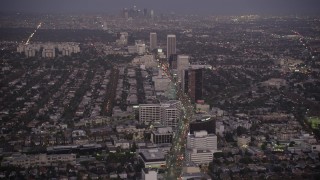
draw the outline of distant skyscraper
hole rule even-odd
[[[154,18],[154,10],[151,10],[150,12],[150,16],[153,21]]]
[[[175,54],[176,54],[176,35],[168,35],[167,38],[167,57],[169,60],[170,56],[170,55]]]
[[[155,33],[150,33],[150,50],[153,50],[157,48],[157,34]]]
[[[148,16],[148,10],[145,8],[143,11],[143,16],[146,17]]]
[[[126,19],[130,18],[129,17],[129,12],[127,8],[124,8],[122,11],[122,17]]]

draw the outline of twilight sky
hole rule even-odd
[[[196,13],[201,14],[221,14],[225,15],[244,14],[294,14],[309,13],[313,14],[316,13],[320,14],[320,0],[1,0],[0,12],[7,12],[58,12],[56,13],[65,12],[97,12],[118,13],[121,8],[127,7],[131,7],[135,4],[140,9],[146,8],[150,9],[154,9],[156,13],[165,13],[172,12],[188,14]]]

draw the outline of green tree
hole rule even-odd
[[[261,146],[262,151],[263,150],[266,150],[267,146],[266,142],[265,144],[264,142]]]
[[[294,140],[293,142],[292,140],[289,145],[289,147],[293,147],[295,144]]]
[[[247,129],[241,126],[238,126],[236,132],[237,130],[237,135],[240,136],[247,133]]]
[[[133,143],[130,150],[132,151],[130,152],[136,152],[137,147],[138,148],[135,142],[133,142]]]

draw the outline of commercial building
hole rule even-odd
[[[116,41],[117,44],[121,46],[124,46],[128,44],[128,33],[126,32],[121,32],[120,35],[119,39],[117,40]]]
[[[188,160],[198,164],[206,164],[212,161],[213,159],[213,153],[218,151],[217,148],[217,136],[214,134],[208,134],[207,131],[201,130],[203,131],[195,131],[194,134],[189,134],[187,139],[187,143],[186,158]]]
[[[207,131],[208,134],[215,134],[216,132],[215,133],[216,127],[216,121],[214,119],[210,119],[208,120],[201,120],[190,122],[190,134],[194,134],[195,132],[203,130]]]
[[[165,159],[165,153],[162,151],[158,149],[139,149],[139,157],[142,162],[143,162],[144,166],[144,167],[149,168],[158,168],[165,167],[166,162]]]
[[[19,53],[23,53],[27,56],[26,57],[35,57],[38,51],[40,53],[42,57],[47,58],[53,58],[57,56],[56,50],[57,48],[57,51],[62,53],[63,56],[70,56],[74,53],[78,53],[80,52],[80,48],[78,43],[67,42],[63,43],[44,43],[24,44],[20,44],[17,48],[17,52]]]
[[[169,126],[176,127],[181,117],[181,108],[182,106],[180,101],[174,100],[172,100],[165,103],[161,103],[162,110],[161,113],[161,120],[162,118],[161,124],[165,126]]]
[[[5,157],[2,162],[2,166],[9,166],[7,165],[25,167],[25,168],[33,166],[49,166],[53,164],[54,163],[63,163],[75,165],[76,163],[76,155],[74,154],[50,154],[52,155],[42,154],[31,155],[21,154],[15,154],[9,157]]]
[[[139,40],[134,43],[136,44],[132,46],[128,46],[128,52],[129,54],[133,54],[137,53],[139,55],[143,55],[146,51],[146,46],[144,42],[140,40]]]
[[[150,50],[153,50],[157,48],[157,33],[150,33]]]
[[[201,171],[199,167],[196,163],[190,162],[184,162],[182,171],[181,175],[181,179],[183,180],[194,179],[200,179],[211,180],[210,176],[209,175],[202,172]]]
[[[140,44],[136,44],[137,50],[137,52],[139,55],[143,55],[145,53],[146,49],[146,47],[144,43],[138,43]]]
[[[54,58],[55,56],[55,48],[54,47],[49,45],[49,46],[44,47],[42,53],[42,57],[47,58]]]
[[[154,123],[160,123],[161,119],[161,105],[159,104],[140,104],[139,107],[139,120],[140,122],[145,124]]]
[[[177,61],[178,55],[176,54],[172,54],[171,56],[170,54],[169,61],[169,67],[172,69],[177,69]]]
[[[158,65],[156,61],[155,60],[155,59],[154,55],[142,55],[144,56],[139,56],[133,59],[131,63],[134,65],[143,65],[147,68],[156,68]]]
[[[207,104],[201,102],[200,104],[199,99],[196,104],[196,111],[199,113],[209,113],[210,111],[210,106],[211,105]]]
[[[151,134],[151,142],[155,144],[161,144],[172,143],[173,134],[173,130],[172,127],[161,127],[157,128],[158,129],[152,131]]]
[[[217,136],[214,134],[208,134],[208,132],[204,130],[200,131],[195,131],[194,134],[189,134],[187,140],[187,148],[194,149],[202,149],[217,150]]]
[[[195,149],[187,149],[186,152],[186,159],[189,161],[193,162],[197,164],[207,164],[211,162],[212,162],[213,158],[213,153],[216,152],[211,150]]]
[[[152,79],[154,83],[155,92],[156,91],[164,91],[168,90],[170,85],[171,81],[167,76],[163,75],[163,74],[162,70],[159,70],[159,72],[158,76],[154,76]]]
[[[186,69],[188,70],[184,70],[184,74],[182,84],[183,82],[183,91],[187,94],[188,94],[192,101],[195,102],[199,100],[202,100],[203,92],[203,70],[201,69]],[[178,67],[179,69],[179,66]]]
[[[182,82],[183,82],[184,71],[187,69],[188,69],[189,65],[190,65],[189,60],[189,56],[185,55],[178,55],[177,58],[177,72],[178,80]]]
[[[172,35],[167,35],[167,57],[169,60],[170,55],[175,54],[176,54],[176,35],[174,35],[170,34]]]
[[[159,104],[143,104],[139,105],[139,121],[142,123],[147,124],[151,123],[152,124],[158,123],[159,125],[160,123],[165,126],[171,126],[175,127],[177,124],[180,118],[181,114],[181,102],[179,101],[174,100]]]

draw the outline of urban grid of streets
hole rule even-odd
[[[319,119],[319,75],[320,69],[318,43],[319,18],[275,17],[206,17],[202,19],[179,16],[175,16],[176,20],[168,21],[165,16],[155,20],[134,19],[129,21],[123,18],[118,19],[96,16],[89,17],[49,16],[45,18],[39,17],[20,16],[1,20],[4,25],[12,28],[0,28],[0,37],[2,41],[0,55],[2,74],[0,94],[2,99],[1,110],[1,148],[3,152],[2,166],[5,176],[22,172],[18,167],[8,169],[8,159],[15,158],[17,153],[32,160],[33,154],[37,156],[44,152],[53,153],[46,148],[55,147],[71,147],[77,143],[86,145],[94,142],[98,148],[88,150],[81,148],[77,151],[66,151],[76,154],[75,165],[70,166],[66,163],[53,166],[42,166],[27,167],[21,175],[31,179],[41,176],[32,173],[43,169],[43,179],[50,178],[79,177],[86,173],[90,178],[117,175],[126,172],[129,178],[140,178],[142,169],[151,167],[143,164],[139,151],[148,149],[139,144],[150,143],[152,132],[155,128],[142,123],[133,107],[139,104],[151,104],[159,101],[150,101],[154,94],[152,80],[160,67],[173,84],[172,91],[164,93],[173,93],[182,104],[183,119],[179,121],[178,128],[172,141],[172,146],[166,158],[166,164],[161,157],[161,166],[155,170],[159,176],[169,179],[182,178],[185,174],[182,167],[182,162],[188,161],[190,156],[185,156],[188,127],[189,122],[198,118],[198,114],[191,104],[188,95],[181,90],[181,85],[170,71],[166,60],[153,61],[152,68],[143,69],[140,65],[133,63],[140,57],[127,50],[136,42],[149,42],[149,32],[157,32],[159,48],[166,49],[166,35],[177,34],[177,54],[190,55],[190,65],[210,65],[212,69],[203,69],[203,99],[209,107],[208,113],[213,117],[219,127],[224,127],[223,131],[217,132],[217,148],[223,152],[214,153],[207,167],[198,169],[215,179],[283,178],[310,179],[319,175],[319,151],[312,148],[320,148],[319,138],[320,132],[317,126]],[[39,49],[31,58],[17,51],[17,46],[25,44],[27,39],[41,21],[41,27],[29,42],[29,48],[34,45],[72,42],[79,43],[81,51],[67,57],[57,50],[55,58],[45,58]],[[128,45],[120,45],[118,38],[127,31],[128,37]],[[137,102],[132,104],[127,101],[131,94],[136,94]],[[80,138],[73,137],[71,133],[81,131],[87,133]],[[238,143],[238,138],[247,137],[246,148]],[[118,138],[129,146],[123,148],[115,144]],[[62,172],[50,173],[57,169],[67,168],[67,175]],[[89,162],[83,163],[82,155],[88,155]],[[108,25],[108,29],[100,30],[103,22]],[[154,55],[146,50],[142,57]],[[169,149],[171,144],[166,143],[165,152]],[[10,25],[13,20],[20,22]],[[92,23],[99,20],[100,24]]]

